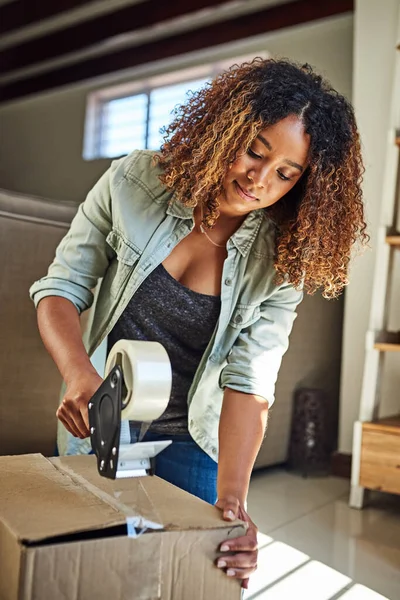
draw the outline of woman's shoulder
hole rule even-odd
[[[137,185],[155,199],[166,193],[166,189],[160,181],[159,177],[162,173],[162,170],[155,159],[156,152],[151,150],[135,150],[128,155],[114,161],[111,168],[114,173],[113,181],[118,182],[122,179],[128,183]]]
[[[252,246],[252,254],[257,258],[273,258],[275,254],[275,247],[277,231],[275,225],[268,215],[263,211],[259,211],[263,218],[260,218],[260,224]]]

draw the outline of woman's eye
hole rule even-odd
[[[250,147],[247,151],[247,152],[252,158],[261,159],[262,157],[254,152]]]
[[[284,180],[285,181],[289,181],[292,179],[289,177],[285,176],[282,172],[278,170],[277,172],[280,179]]]

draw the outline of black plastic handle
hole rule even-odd
[[[122,392],[124,384],[123,375],[120,365],[116,365],[111,371],[89,402],[88,406],[90,433],[92,448],[97,457],[98,472],[102,476],[115,479],[117,470],[120,438],[122,403]]]

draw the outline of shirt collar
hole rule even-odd
[[[173,196],[168,206],[166,211],[168,215],[179,218],[184,219],[193,219],[193,212],[194,208],[185,206],[181,202],[177,201]]]
[[[234,233],[230,239],[231,241],[244,258],[247,256],[258,233],[264,216],[264,213],[262,209],[257,209],[248,214],[239,229]],[[189,219],[193,219],[193,212],[194,208],[185,206],[180,202],[172,198],[172,199],[166,211],[168,215],[186,220]]]
[[[230,239],[235,246],[244,258],[247,256],[259,231],[264,216],[263,209],[257,209],[248,214],[243,223]]]

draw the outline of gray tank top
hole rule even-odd
[[[119,339],[157,341],[163,345],[170,358],[172,370],[172,387],[170,399],[167,409],[161,417],[152,423],[150,430],[168,434],[181,434],[188,433],[188,412],[187,397],[194,376],[200,361],[213,333],[220,314],[220,297],[202,294],[189,289],[173,278],[161,263],[144,281],[132,298],[108,337],[108,352]]]

